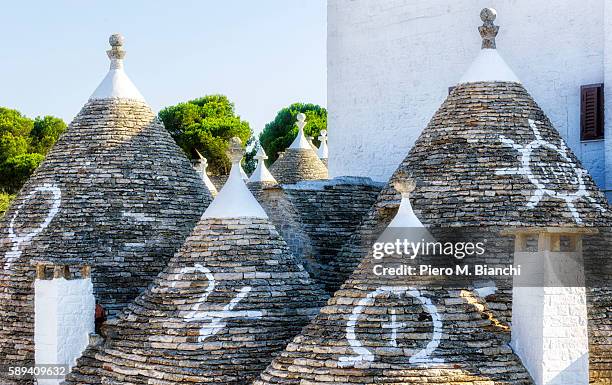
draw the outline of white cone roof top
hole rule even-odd
[[[214,197],[218,192],[216,188],[210,179],[207,174],[207,159],[202,156],[199,151],[195,150],[199,159],[195,166],[196,172],[200,175],[202,180],[206,186]]]
[[[125,73],[123,67],[123,62],[126,52],[123,48],[124,39],[122,35],[118,34],[112,34],[108,40],[112,48],[106,52],[111,61],[109,71],[105,77],[90,97],[90,100],[111,99],[130,99],[145,102],[145,99]]]
[[[247,187],[241,175],[240,169],[241,169],[240,163],[243,153],[241,142],[239,138],[234,137],[230,141],[229,156],[232,161],[232,167],[227,181],[221,190],[203,214],[203,218],[238,218],[242,217],[263,218],[267,220],[268,216]]]
[[[241,177],[244,181],[248,181],[249,179],[248,175],[246,173],[243,168],[241,164],[239,162],[239,172],[240,170]]]
[[[261,146],[259,146],[258,150],[255,157],[258,161],[257,167],[256,168],[249,179],[249,182],[268,182],[277,183],[276,179],[272,175],[267,168],[264,161],[269,158],[268,157],[265,152]]]
[[[493,24],[497,14],[493,8],[484,8],[479,15],[484,24],[478,28],[482,38],[482,48],[478,56],[471,65],[457,84],[476,82],[512,82],[521,83],[516,75],[499,54],[496,48],[495,38],[500,27]]]
[[[424,226],[414,213],[409,198],[410,193],[415,190],[415,183],[413,180],[401,177],[393,183],[394,188],[402,194],[401,202],[398,211],[388,227],[402,228],[423,228]]]
[[[312,149],[312,147],[305,135],[303,129],[306,124],[306,115],[300,112],[297,116],[297,121],[296,123],[298,127],[298,133],[295,139],[289,147],[295,149]]]
[[[320,145],[317,154],[320,159],[328,159],[328,155],[327,136],[327,130],[322,130],[319,137],[318,138],[320,142]]]

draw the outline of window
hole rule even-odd
[[[604,95],[603,84],[593,84],[591,85],[586,85],[581,87],[581,140],[589,140],[604,139]]]

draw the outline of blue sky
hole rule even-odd
[[[29,116],[54,114],[70,122],[107,72],[109,63],[105,52],[108,48],[108,35],[119,31],[126,37],[126,72],[156,112],[163,107],[211,93],[224,93],[235,103],[238,114],[251,123],[252,128],[258,131],[284,106],[297,101],[326,105],[326,8],[324,0],[235,0],[165,1],[149,0],[55,1],[13,1],[3,3],[0,30],[3,40],[0,52],[0,106],[14,108]]]

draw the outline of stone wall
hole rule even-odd
[[[290,251],[300,264],[302,264],[312,277],[316,277],[319,269],[314,248],[304,225],[301,221],[301,217],[287,195],[279,185],[259,182],[251,182],[247,184],[255,197],[264,209],[270,220],[288,245]]]
[[[330,271],[330,261],[334,260],[343,245],[360,224],[363,217],[373,204],[383,184],[372,182],[369,178],[339,177],[331,180],[319,181],[301,182],[294,185],[284,185],[285,190],[300,216],[305,229],[311,240],[315,252],[314,259],[310,265],[310,272],[316,279],[328,286]]]

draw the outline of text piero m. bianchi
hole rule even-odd
[[[405,239],[395,239],[387,241],[378,241],[372,244],[372,255],[374,262],[372,266],[372,272],[377,276],[510,276],[521,276],[521,265],[505,264],[494,264],[478,263],[483,260],[486,251],[484,242],[443,242],[422,240],[416,241]]]

